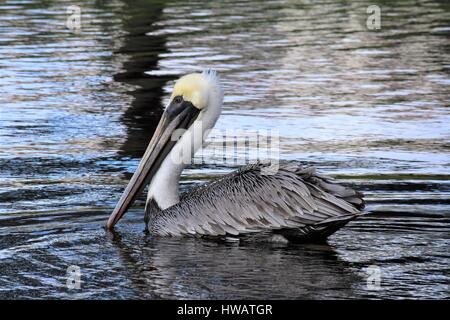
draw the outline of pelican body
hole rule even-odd
[[[267,175],[268,163],[259,163],[247,165],[214,181],[196,187],[181,195],[179,191],[179,181],[181,173],[188,163],[178,159],[185,157],[192,158],[197,150],[201,147],[208,132],[213,127],[220,115],[223,101],[223,96],[219,78],[214,71],[185,75],[176,82],[169,102],[141,161],[107,223],[107,228],[111,229],[127,211],[143,188],[149,183],[149,188],[145,211],[146,228],[152,235],[163,236],[194,236],[225,239],[267,239],[285,242],[295,242],[322,241],[341,227],[361,214],[364,203],[361,193],[351,188],[341,185],[332,179],[317,173],[314,167],[305,167],[293,162],[280,162],[277,171]],[[173,139],[175,132],[178,139]]]

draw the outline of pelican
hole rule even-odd
[[[106,227],[111,230],[130,207],[140,192],[149,184],[145,213],[146,230],[154,236],[194,236],[221,239],[231,239],[239,241],[249,239],[263,239],[288,243],[313,242],[322,241],[337,230],[360,215],[364,206],[363,195],[349,187],[341,185],[334,180],[318,173],[314,167],[305,167],[293,162],[280,162],[277,171],[271,175],[264,172],[271,164],[262,162],[246,165],[231,173],[223,176],[216,180],[194,188],[183,194],[179,194],[179,182],[181,173],[186,166],[185,161],[173,161],[185,150],[186,146],[190,146],[190,159],[201,146],[208,132],[215,124],[221,112],[223,101],[223,95],[219,78],[215,71],[208,70],[201,73],[194,73],[183,76],[175,83],[171,97],[154,134],[134,174],[108,220]],[[173,139],[173,134],[182,130],[178,139]],[[200,134],[194,132],[196,128],[200,128]]]

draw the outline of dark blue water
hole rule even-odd
[[[450,146],[450,24],[450,5],[443,1],[375,1],[382,9],[381,30],[368,30],[366,25],[368,1],[350,2],[330,1],[293,3],[285,1],[164,2],[156,1],[81,1],[81,28],[78,33],[66,27],[68,1],[22,1],[3,1],[0,5],[0,298],[120,298],[417,298],[449,298]],[[316,165],[321,171],[350,183],[366,193],[368,216],[353,222],[331,237],[326,245],[280,246],[221,244],[198,240],[174,239],[153,239],[143,233],[143,196],[112,234],[102,228],[144,151],[165,105],[174,80],[182,74],[211,67],[218,70],[224,82],[225,109],[217,125],[217,129],[278,129],[280,136],[280,157]],[[235,168],[222,163],[218,154],[214,165],[194,166],[182,175],[183,188],[209,180]],[[67,289],[67,267],[74,265],[81,269],[81,289]],[[375,291],[370,285],[371,269],[380,271],[380,287]],[[253,155],[253,151],[238,150],[238,160]]]

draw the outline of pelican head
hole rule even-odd
[[[215,71],[208,70],[202,73],[194,73],[183,76],[175,84],[169,103],[166,108],[141,161],[136,171],[133,175],[109,219],[106,226],[109,230],[120,220],[146,185],[150,183],[149,198],[153,198],[161,209],[171,206],[179,201],[178,190],[179,177],[186,164],[182,163],[175,163],[170,155],[179,153],[187,144],[191,145],[192,156],[201,145],[205,137],[203,133],[212,128],[220,115],[223,97],[219,79]],[[192,128],[200,126],[201,132],[196,134]],[[176,132],[178,139],[173,139]]]

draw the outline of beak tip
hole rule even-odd
[[[113,230],[116,223],[115,219],[113,219],[113,215],[111,215],[107,222],[105,226],[107,230]]]

